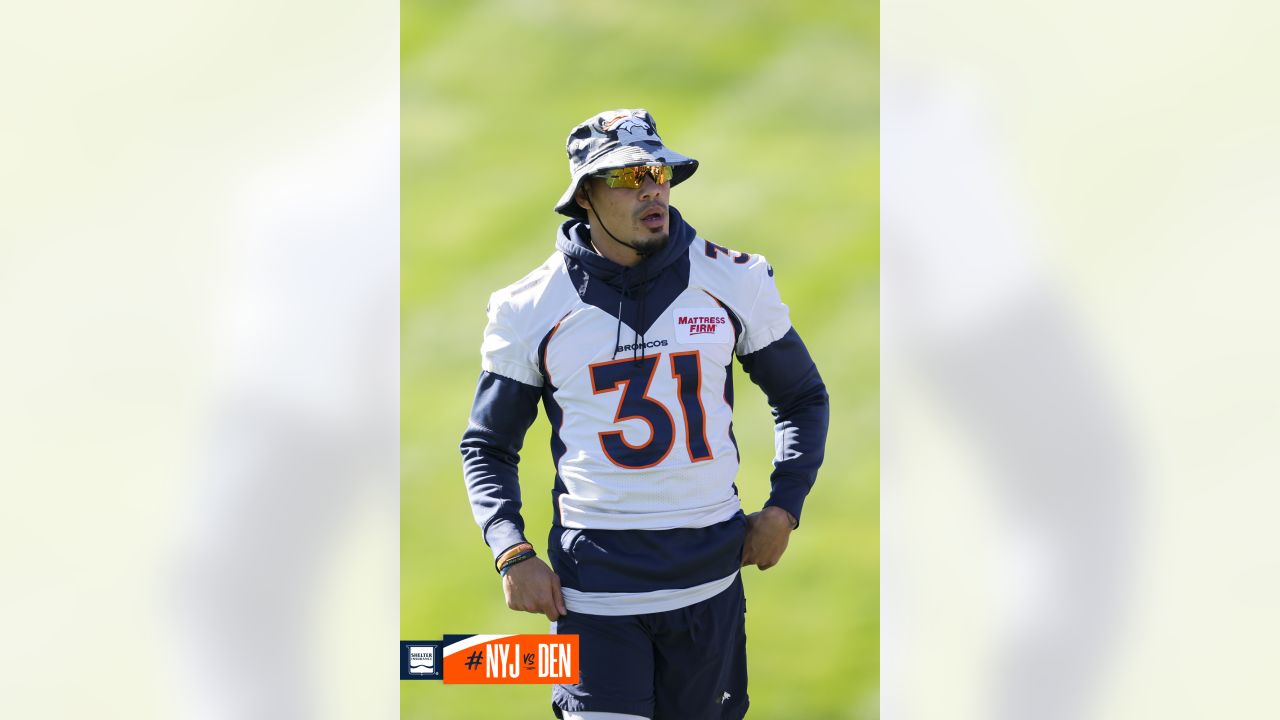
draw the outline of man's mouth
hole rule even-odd
[[[665,224],[666,214],[665,210],[660,207],[653,207],[642,211],[640,218],[641,224],[650,229],[659,229]]]

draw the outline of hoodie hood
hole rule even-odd
[[[623,266],[597,254],[590,244],[590,227],[584,220],[572,219],[561,224],[557,237],[557,248],[563,254],[566,268],[580,298],[617,318],[614,357],[628,349],[622,342],[623,323],[632,328],[633,340],[629,346],[634,360],[640,363],[645,345],[645,335],[654,320],[688,285],[689,248],[697,232],[685,222],[676,208],[669,206],[669,240],[663,247],[634,266]]]
[[[589,276],[605,283],[617,291],[627,293],[642,289],[651,283],[669,266],[687,256],[688,249],[696,235],[696,230],[685,222],[675,207],[668,206],[669,221],[669,239],[664,247],[632,267],[623,266],[597,254],[590,244],[590,229],[587,222],[577,219],[568,220],[561,224],[557,237],[556,246],[570,261],[582,267]]]

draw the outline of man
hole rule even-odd
[[[553,686],[553,711],[564,720],[742,718],[747,711],[744,600],[739,568],[750,564],[766,570],[779,562],[823,458],[828,418],[827,391],[776,290],[772,269],[762,256],[731,251],[700,237],[669,203],[670,189],[696,172],[698,161],[666,148],[645,109],[602,112],[574,128],[566,141],[572,181],[554,209],[570,218],[559,227],[555,251],[541,267],[490,298],[477,394],[461,447],[472,511],[494,556],[510,609],[547,614],[555,633],[580,634],[580,683]],[[734,483],[739,459],[732,428],[734,355],[774,408],[777,448],[771,495],[761,511],[744,516]],[[517,473],[518,454],[541,401],[552,427],[554,517],[544,563],[525,537]]]

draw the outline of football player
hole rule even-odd
[[[761,255],[735,252],[701,237],[670,203],[671,188],[693,176],[699,162],[665,147],[647,110],[603,111],[572,129],[567,141],[571,181],[554,209],[569,218],[558,227],[554,252],[538,269],[491,296],[481,353],[483,370],[461,448],[470,503],[495,560],[510,609],[546,614],[554,632],[580,635],[580,683],[553,686],[553,711],[565,720],[617,718],[737,720],[748,707],[741,566],[773,567],[783,555],[823,459],[829,411],[827,390],[776,289],[771,266]],[[764,392],[774,411],[777,445],[769,497],[762,510],[744,515],[734,483],[740,461],[732,428],[734,359]],[[516,466],[524,437],[541,403],[550,422],[555,469],[554,512],[544,563],[525,536]]]

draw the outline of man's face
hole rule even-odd
[[[610,188],[602,178],[590,177],[583,182],[584,191],[579,195],[579,204],[595,213],[606,229],[618,238],[643,250],[652,251],[662,247],[668,239],[669,229],[669,204],[670,182],[659,184],[650,176],[646,174],[640,188]],[[589,204],[583,204],[583,194],[589,199]]]

